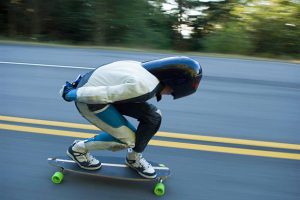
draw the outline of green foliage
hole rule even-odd
[[[297,4],[291,1],[283,0],[274,0],[269,2],[269,5],[264,5],[256,6],[254,12],[249,14],[252,18],[249,22],[249,27],[251,27],[253,39],[253,41],[256,47],[255,52],[262,53],[269,53],[277,55],[286,54],[295,55],[300,53],[300,18],[299,14],[300,8],[300,4]]]
[[[251,37],[250,39],[249,35],[241,25],[242,24],[236,23],[227,23],[224,28],[221,28],[207,37],[205,39],[203,43],[205,50],[209,52],[229,53],[240,54],[250,54],[254,48],[252,42]]]
[[[286,20],[280,19],[270,19],[266,20],[262,18],[259,23],[255,27],[256,29],[251,33],[254,37],[253,41],[255,42],[256,47],[255,51],[262,53],[271,53],[276,55],[285,54],[300,54],[300,31],[299,26],[295,26],[292,24],[288,26]]]
[[[235,8],[234,13],[237,19],[242,23],[244,28],[249,31],[252,43],[254,46],[252,54],[277,55],[286,55],[292,57],[299,57],[300,43],[299,37],[300,33],[300,15],[299,17],[300,6],[299,2],[290,0],[270,0],[263,3],[257,0],[251,0],[251,2],[237,5]]]
[[[152,6],[147,1],[139,0],[133,0],[129,1],[119,0],[112,0],[104,3],[96,3],[97,7],[106,8],[101,10],[96,16],[97,20],[96,24],[99,28],[95,34],[95,36],[108,45],[124,45],[157,48],[169,48],[171,43],[169,39],[170,29],[167,16],[162,13],[160,9]]]
[[[51,34],[54,34],[54,37],[65,40],[70,40],[74,42],[87,41],[91,39],[93,32],[94,23],[93,20],[93,11],[91,8],[91,6],[87,0],[58,0],[54,1],[47,2],[51,5],[48,6],[55,8],[51,10],[50,14],[51,20],[49,30]]]
[[[227,53],[285,55],[299,57],[300,51],[300,3],[296,0],[229,0],[211,1],[189,0],[174,0],[176,6],[168,12],[162,8],[163,3],[168,3],[168,0],[53,0],[49,1],[33,0],[0,0],[0,35],[9,38],[16,38],[45,41],[52,41],[114,46],[128,46],[135,47],[203,51]],[[188,26],[192,31],[189,38],[183,38],[182,31]],[[196,10],[201,11],[196,14],[192,12]]]

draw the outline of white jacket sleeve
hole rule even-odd
[[[141,81],[136,80],[133,78],[124,83],[124,84],[109,86],[99,86],[93,87],[95,86],[82,87],[77,90],[77,101],[80,102],[90,104],[106,104],[124,100],[129,99],[140,96],[149,92],[151,92],[147,86]]]

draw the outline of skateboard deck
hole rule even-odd
[[[165,191],[165,187],[163,181],[170,176],[170,169],[162,164],[159,164],[154,162],[150,162],[154,169],[156,170],[157,176],[155,179],[151,179],[145,178],[140,175],[134,170],[124,164],[126,158],[114,157],[100,157],[94,156],[101,161],[102,165],[99,170],[86,170],[81,168],[72,160],[66,156],[60,156],[58,157],[54,157],[48,158],[48,163],[51,165],[60,169],[61,171],[55,172],[51,179],[53,183],[58,184],[62,182],[64,176],[63,172],[66,171],[88,175],[98,176],[100,177],[118,179],[132,181],[155,181],[157,182],[154,188],[154,193],[159,196],[164,195]]]

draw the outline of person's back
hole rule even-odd
[[[89,104],[103,104],[121,102],[123,101],[130,102],[130,99],[136,98],[132,101],[138,101],[138,97],[148,94],[153,93],[153,92],[159,84],[159,80],[145,69],[140,62],[132,61],[118,61],[99,67],[91,72],[86,74],[82,79],[78,88],[77,89],[77,101]],[[141,101],[145,101],[144,97]],[[152,98],[153,96],[149,97],[147,98]]]

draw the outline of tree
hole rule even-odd
[[[129,1],[119,0],[108,0],[99,2],[95,1],[94,3],[97,9],[96,23],[97,31],[95,36],[108,45],[126,45],[143,47],[162,48],[166,48],[170,47],[170,28],[169,17],[162,12],[159,1],[156,6],[145,0],[133,0]]]
[[[220,27],[229,22],[235,21],[235,16],[230,12],[234,9],[238,2],[237,0],[226,0],[222,1],[218,1],[198,2],[197,6],[202,8],[201,15],[195,15],[197,16],[191,15],[189,16],[190,22],[189,26],[193,27],[193,33],[191,34],[193,45],[193,49],[196,50],[202,49],[204,48],[203,44],[205,39],[204,38],[208,36],[215,31],[218,31]]]
[[[300,24],[299,11],[300,5],[288,0],[274,0],[269,2],[272,5],[263,5],[257,6],[255,11],[251,14],[253,19],[251,23],[252,33],[256,47],[255,51],[261,53],[270,53],[279,55],[282,54],[295,54],[295,55],[300,53]]]
[[[240,54],[244,54],[248,55],[252,53],[254,47],[252,41],[249,34],[240,23],[236,22],[231,22],[224,24],[222,28],[219,30],[207,36],[204,41],[203,44],[205,51],[211,52]]]
[[[291,0],[270,0],[266,2],[262,2],[257,0],[252,0],[254,1],[249,2],[242,7],[237,8],[239,14],[237,14],[243,23],[244,28],[248,30],[251,35],[252,40],[255,47],[254,53],[267,54],[284,55],[299,56],[300,50],[300,23],[300,6],[299,2]]]

